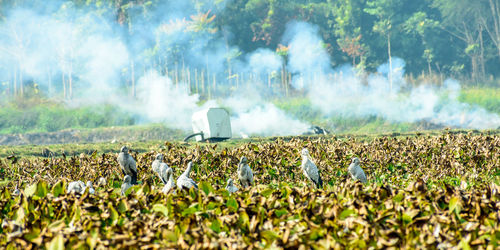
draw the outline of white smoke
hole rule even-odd
[[[343,67],[337,70],[331,67],[328,54],[320,47],[321,41],[316,27],[306,23],[292,23],[287,34],[292,34],[289,45],[290,46],[288,67],[294,71],[295,75],[293,81],[297,87],[304,87],[313,106],[320,109],[327,116],[359,117],[376,116],[395,122],[414,122],[424,120],[430,121],[436,124],[465,128],[475,128],[479,129],[494,128],[500,126],[500,119],[498,115],[487,112],[483,108],[459,102],[458,97],[460,90],[460,85],[455,80],[446,80],[441,88],[431,85],[409,86],[403,77],[405,62],[399,58],[392,58],[392,70],[388,63],[381,65],[376,74],[371,74],[367,77],[365,82],[356,73],[354,69]]]
[[[60,82],[71,76],[73,88],[73,99],[68,101],[69,105],[82,105],[106,103],[121,107],[140,117],[145,122],[163,122],[169,127],[191,129],[191,115],[201,109],[220,105],[230,108],[234,134],[244,133],[254,135],[295,135],[307,131],[309,124],[291,116],[271,103],[272,98],[282,97],[267,86],[271,77],[280,75],[283,59],[272,50],[261,48],[244,55],[237,47],[232,45],[229,32],[212,29],[192,33],[189,22],[191,15],[212,9],[214,14],[224,7],[226,1],[202,1],[204,6],[192,6],[185,1],[176,0],[163,3],[152,15],[152,20],[137,21],[129,35],[119,35],[126,29],[113,24],[115,20],[107,21],[105,17],[87,13],[70,5],[52,6],[57,11],[47,12],[24,9],[12,9],[0,25],[0,83],[9,82],[14,72],[41,85],[43,90],[50,95],[61,96],[62,88]],[[453,80],[446,81],[442,88],[429,85],[409,86],[404,80],[404,60],[397,58],[392,59],[392,69],[386,64],[380,66],[377,73],[362,77],[350,66],[334,68],[316,26],[303,22],[293,22],[288,25],[283,38],[283,43],[289,45],[287,68],[293,75],[292,86],[297,89],[304,90],[313,107],[319,109],[326,118],[338,116],[351,117],[379,116],[393,122],[412,122],[425,120],[444,125],[471,128],[491,128],[500,126],[498,115],[489,113],[483,109],[459,102],[460,85]],[[200,105],[200,98],[182,81],[176,85],[164,72],[175,63],[180,67],[205,70],[206,79],[217,79],[217,85],[231,90],[229,96]],[[232,74],[251,73],[256,77],[235,89],[233,76],[228,76],[230,66]],[[129,79],[133,72],[136,80],[133,84]],[[134,84],[136,97],[132,96]]]

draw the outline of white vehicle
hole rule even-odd
[[[232,135],[230,119],[229,113],[223,108],[211,108],[199,111],[193,114],[192,118],[192,122],[193,134],[185,138],[184,141],[188,141],[191,137],[195,137],[196,141],[200,141],[217,142],[225,140],[231,138]]]

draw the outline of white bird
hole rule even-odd
[[[168,168],[166,172],[167,172],[168,180],[166,184],[164,186],[162,190],[163,193],[166,194],[171,190],[173,190],[176,186],[175,180],[174,180],[173,176],[173,172],[172,168]]]
[[[303,148],[301,153],[302,157],[302,162],[301,167],[305,176],[311,181],[313,182],[317,189],[318,188],[322,188],[323,184],[319,171],[316,165],[312,160],[309,154],[309,152],[307,148]]]
[[[182,188],[189,189],[192,187],[193,187],[196,189],[198,189],[196,182],[189,177],[190,172],[192,168],[192,162],[189,162],[187,168],[182,175],[178,177],[177,182],[177,188],[180,189],[184,189]]]
[[[253,173],[251,169],[247,163],[248,161],[246,157],[244,156],[240,158],[240,162],[239,162],[237,170],[238,174],[239,181],[243,188],[245,188],[253,184]]]
[[[168,180],[168,175],[167,171],[171,168],[165,163],[161,163],[161,165],[160,165],[157,173],[159,177],[163,184],[166,184]]]
[[[127,175],[125,175],[123,183],[121,187],[121,194],[124,195],[125,195],[125,193],[131,186],[132,188],[131,180],[131,176]]]
[[[227,186],[225,188],[229,193],[233,193],[238,191],[238,189],[235,185],[234,187],[233,180],[234,179],[230,178],[228,180]]]
[[[67,193],[76,193],[83,194],[85,190],[86,186],[84,185],[86,184],[81,181],[72,181],[74,182],[70,182],[67,187]]]
[[[105,178],[104,177],[100,177],[98,181],[98,186],[104,186],[102,187],[106,186],[107,182]]]
[[[353,159],[352,157],[352,162],[348,168],[348,170],[354,180],[358,180],[363,183],[365,183],[367,182],[367,178],[363,170],[360,166],[360,162],[359,158],[355,157]]]
[[[90,189],[89,190],[89,194],[95,194],[95,190],[92,186],[92,182],[91,181],[87,181],[86,188]]]
[[[132,156],[128,153],[129,151],[127,147],[123,146],[120,151],[119,156],[118,154],[117,160],[121,168],[124,175],[129,175],[131,178],[131,184],[137,184],[137,170],[136,163]]]
[[[155,159],[152,163],[152,168],[155,173],[159,173],[161,163],[163,163],[163,155],[160,153],[158,153],[155,158]]]
[[[20,194],[20,189],[19,191],[17,184],[15,188],[16,189],[14,189],[12,194],[15,196],[19,196]]]

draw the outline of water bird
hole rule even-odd
[[[176,185],[175,181],[173,177],[173,172],[172,168],[168,168],[166,171],[167,177],[167,181],[162,190],[163,193],[166,194],[171,190],[173,190],[174,189]]]
[[[95,194],[95,190],[92,186],[92,182],[91,181],[87,181],[86,188],[90,189],[89,190],[89,194]]]
[[[244,156],[242,156],[238,165],[237,171],[239,180],[243,188],[250,187],[253,183],[253,173],[251,169],[248,164],[248,159]]]
[[[131,180],[131,176],[127,175],[125,175],[123,182],[123,184],[121,186],[121,194],[124,195],[125,195],[125,193],[131,186],[132,188]]]
[[[157,173],[159,177],[163,184],[166,184],[168,181],[168,173],[167,173],[169,169],[172,169],[165,163],[161,163],[160,165]]]
[[[360,166],[360,162],[359,158],[355,157],[353,158],[352,159],[352,163],[349,165],[348,170],[351,176],[354,180],[358,180],[363,183],[365,183],[367,182],[367,178],[363,170]]]
[[[159,172],[161,163],[163,163],[163,155],[160,153],[159,153],[155,156],[155,159],[152,163],[152,168],[154,172],[158,174]]]
[[[100,177],[98,181],[98,186],[102,186],[102,187],[106,186],[107,183],[106,178],[102,177]]]
[[[238,191],[238,189],[233,183],[233,179],[231,178],[229,178],[227,184],[225,188],[229,193],[233,193]]]
[[[137,170],[136,163],[132,156],[128,153],[129,151],[127,147],[123,146],[120,151],[119,156],[118,154],[117,160],[121,168],[124,175],[129,175],[131,178],[131,184],[137,184]]]
[[[74,182],[70,182],[67,187],[67,193],[76,193],[83,194],[85,190],[86,186],[82,181],[72,181]]]
[[[303,148],[301,152],[302,160],[301,168],[302,168],[304,174],[309,180],[313,182],[317,189],[318,188],[322,188],[323,184],[319,171],[316,165],[312,160],[309,154],[309,152],[307,148]]]
[[[187,167],[183,174],[177,178],[177,188],[180,189],[189,189],[192,187],[194,187],[196,189],[198,189],[198,187],[195,181],[190,178],[189,175],[191,171],[193,163],[191,162],[189,162]]]

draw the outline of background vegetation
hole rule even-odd
[[[479,105],[494,113],[500,113],[499,97],[500,55],[500,0],[473,1],[433,0],[414,1],[408,0],[329,0],[325,1],[307,0],[236,0],[230,1],[190,0],[183,4],[155,0],[92,0],[50,1],[2,0],[0,4],[0,25],[0,41],[10,41],[0,44],[0,55],[9,55],[14,61],[0,61],[0,134],[55,131],[65,128],[89,128],[116,125],[133,125],[141,119],[128,115],[117,106],[99,105],[68,109],[64,101],[80,98],[78,89],[85,89],[89,83],[81,80],[85,77],[77,70],[82,67],[70,52],[46,62],[48,66],[43,73],[53,74],[51,79],[27,77],[24,49],[39,38],[35,35],[20,36],[14,26],[7,23],[14,9],[35,9],[37,14],[47,14],[63,23],[69,20],[78,24],[73,31],[75,36],[90,31],[93,26],[90,20],[97,18],[109,26],[110,35],[115,35],[125,42],[126,49],[134,55],[120,70],[119,81],[123,94],[135,97],[137,80],[148,69],[153,69],[170,78],[176,87],[185,84],[189,91],[200,95],[202,101],[228,95],[244,83],[253,87],[259,79],[267,85],[267,93],[274,103],[300,119],[345,131],[371,131],[381,128],[403,131],[421,128],[421,124],[391,124],[378,117],[355,118],[335,117],[326,120],[311,107],[300,91],[295,91],[291,85],[292,72],[288,71],[286,64],[289,48],[284,41],[286,26],[290,21],[304,21],[314,25],[323,41],[321,45],[329,54],[331,67],[351,64],[361,76],[377,71],[377,67],[395,56],[405,59],[405,80],[411,84],[440,84],[448,77],[459,79],[465,87],[459,97],[460,101]],[[236,72],[236,62],[259,48],[268,48],[285,60],[281,72],[269,72],[261,79],[247,72]],[[214,72],[207,57],[205,62],[189,62],[189,53],[200,41],[207,41],[206,51],[218,51],[222,45],[223,69]],[[175,35],[182,38],[182,42],[164,40],[175,27],[183,28]],[[165,10],[189,18],[164,18]],[[53,73],[50,65],[63,64],[64,71]],[[209,43],[215,39],[225,44]]]

